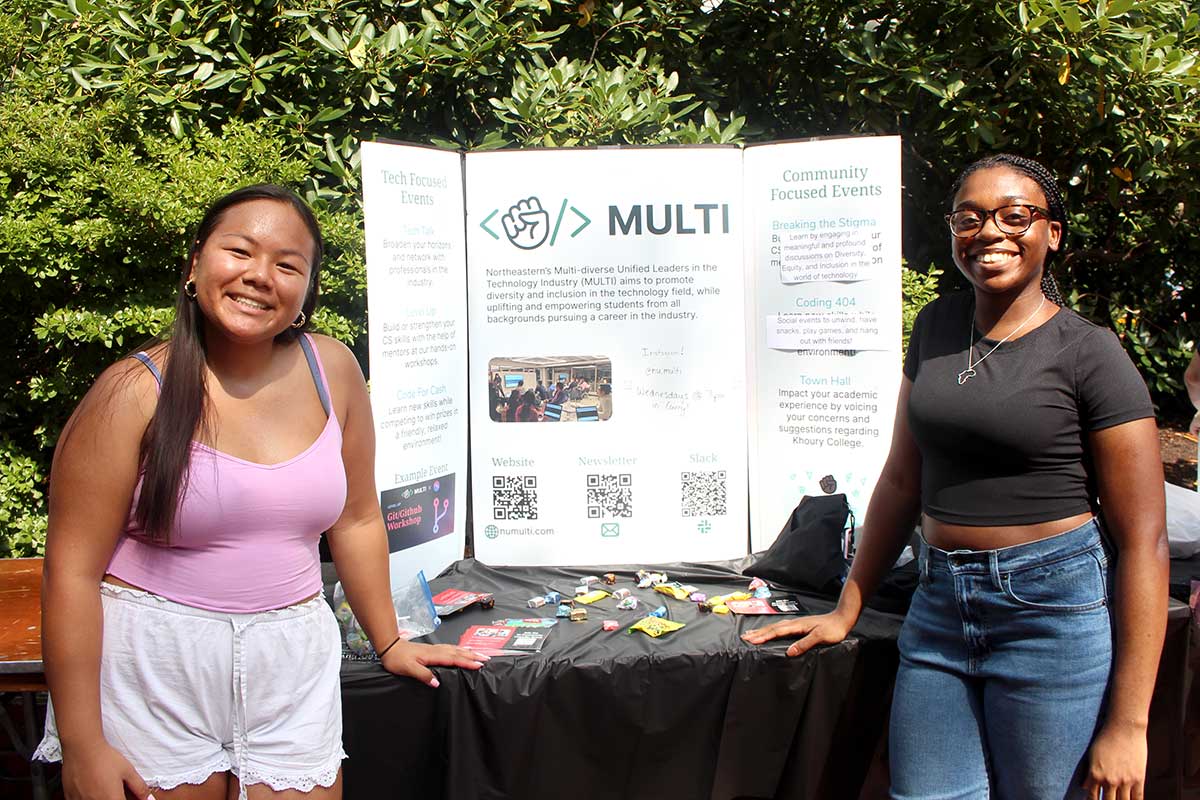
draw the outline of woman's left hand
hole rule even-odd
[[[1090,749],[1087,774],[1084,780],[1084,788],[1088,791],[1087,800],[1144,800],[1144,785],[1147,762],[1147,728],[1133,725],[1104,724]]]
[[[393,674],[413,678],[434,688],[439,687],[439,682],[429,666],[449,666],[475,670],[480,669],[489,657],[466,648],[446,644],[434,645],[400,641],[386,651],[381,662],[383,667]]]

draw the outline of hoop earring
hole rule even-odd
[[[301,310],[299,317],[292,323],[290,327],[294,329],[298,329],[303,327],[306,324],[307,318],[304,312]]]
[[[197,289],[194,280],[189,280],[183,285],[183,292],[189,299],[194,301],[197,296]]]

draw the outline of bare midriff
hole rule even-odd
[[[946,523],[925,515],[922,524],[922,533],[926,542],[934,547],[947,551],[962,550],[991,550],[1034,542],[1067,532],[1085,524],[1094,516],[1090,513],[1083,513],[1066,518],[1027,525],[997,526],[969,526]]]
[[[148,590],[125,581],[113,575],[107,573],[102,578],[103,582],[117,586],[147,592]],[[321,593],[316,593],[301,600],[283,607],[289,607],[306,603],[319,596]]]

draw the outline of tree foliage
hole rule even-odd
[[[1192,344],[1200,250],[1194,231],[1200,182],[1197,130],[1200,18],[1184,0],[1002,0],[931,3],[924,0],[632,0],[439,0],[8,0],[0,14],[0,309],[12,325],[0,348],[0,555],[36,552],[44,529],[44,485],[51,445],[74,404],[100,368],[165,326],[188,231],[209,198],[257,179],[294,184],[314,203],[331,245],[317,325],[365,354],[365,278],[357,142],[380,137],[466,148],[754,141],[828,135],[900,133],[904,142],[904,251],[908,263],[933,265],[905,276],[907,313],[957,280],[940,218],[954,174],[975,158],[1001,149],[1036,156],[1058,173],[1067,192],[1072,232],[1059,277],[1075,306],[1118,331],[1161,402],[1171,403]]]

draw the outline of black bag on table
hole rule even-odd
[[[772,546],[742,572],[748,576],[761,578],[783,589],[820,595],[836,599],[848,574],[853,550],[854,519],[845,495],[840,493],[817,497],[805,496],[795,508]],[[918,581],[917,563],[915,559],[904,566],[890,571],[867,603],[870,608],[891,613],[906,613]]]

